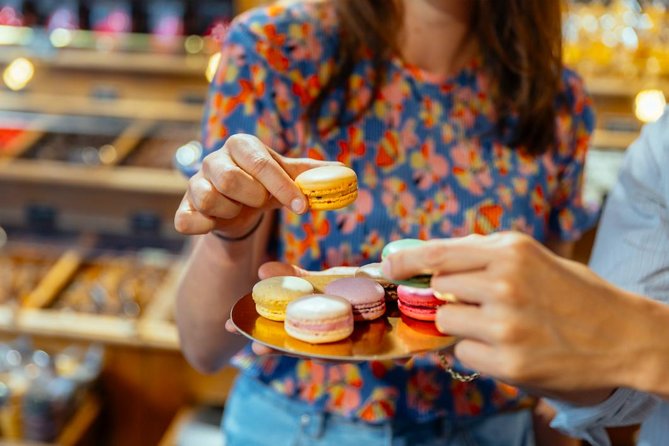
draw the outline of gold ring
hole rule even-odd
[[[450,293],[442,293],[438,291],[434,290],[433,289],[433,293],[437,299],[441,300],[446,302],[457,303],[458,301],[457,297],[454,294]]]

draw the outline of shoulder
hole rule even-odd
[[[237,17],[233,22],[226,36],[224,44],[233,45],[241,45],[258,57],[265,60],[273,69],[280,71],[289,70],[302,63],[312,63],[320,62],[332,56],[338,44],[338,25],[336,11],[331,1],[294,0],[292,1],[281,1],[267,7],[253,9]]]
[[[557,104],[560,111],[569,113],[573,115],[581,115],[585,114],[589,117],[594,120],[594,114],[592,110],[592,99],[588,93],[584,82],[580,75],[568,68],[564,68],[562,74],[559,95],[557,99]]]

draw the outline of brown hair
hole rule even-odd
[[[528,153],[540,154],[552,147],[555,141],[556,102],[561,86],[562,61],[560,0],[474,0],[472,34],[477,37],[486,68],[497,84],[493,92],[501,131],[505,130],[505,124],[512,115],[517,116],[517,124],[509,142],[513,146],[522,146]],[[340,25],[341,42],[339,60],[335,73],[308,108],[307,115],[314,131],[323,105],[330,92],[337,88],[344,88],[344,104],[348,103],[351,93],[348,80],[358,61],[365,57],[371,57],[373,72],[372,79],[373,93],[366,108],[370,107],[384,81],[384,73],[391,55],[399,53],[397,38],[402,27],[402,10],[400,1],[378,0],[332,0],[336,8]],[[334,121],[335,125],[346,124],[345,107],[340,107],[339,114]],[[358,118],[367,110],[363,110],[353,117],[348,117],[349,122]]]

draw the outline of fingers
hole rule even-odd
[[[276,159],[277,155],[263,144],[259,139],[249,135],[232,135],[227,141],[224,147],[228,151],[233,162],[240,168],[260,183],[273,196],[284,206],[299,214],[307,210],[307,201],[303,194],[286,171]]]
[[[186,195],[182,200],[182,201],[175,215],[174,224],[176,229],[179,233],[191,235],[206,234],[215,228],[216,224],[215,220],[207,217],[194,208],[189,201]]]
[[[384,260],[382,267],[384,272],[389,278],[400,279],[411,277],[420,274],[431,274],[436,272],[451,273],[480,269],[484,269],[497,256],[496,247],[491,237],[470,236],[457,239],[443,239],[429,241],[422,246],[408,249],[393,253]]]
[[[272,277],[281,276],[296,276],[301,277],[307,274],[307,271],[294,265],[287,264],[282,262],[267,262],[260,266],[258,271],[258,275],[261,280]]]
[[[249,174],[236,165],[228,152],[223,150],[214,153],[205,159],[202,165],[203,176],[208,179],[218,193],[238,203],[254,208],[260,208],[264,206],[268,200],[269,194],[265,188]]]
[[[476,271],[471,273],[463,273],[446,275],[440,274],[433,275],[430,285],[435,292],[444,295],[453,294],[458,302],[462,302],[474,304],[479,304],[490,299],[494,291],[490,275],[485,272]]]
[[[499,361],[496,350],[490,346],[482,342],[475,340],[466,339],[459,342],[455,345],[454,350],[455,355],[464,366],[470,369],[475,370],[485,375],[496,375],[496,370],[499,366]]]
[[[336,161],[326,161],[307,158],[296,158],[282,157],[274,152],[275,158],[277,161],[289,175],[293,179],[305,171],[318,167],[333,165],[342,165],[344,164]]]
[[[231,320],[229,318],[225,323],[225,327],[226,331],[227,331],[234,334],[238,334],[238,331]]]
[[[278,354],[279,352],[261,344],[256,342],[253,342],[251,346],[252,350],[255,354],[260,356],[267,355]]]
[[[435,322],[438,330],[442,333],[458,337],[476,339],[480,340],[485,338],[487,327],[489,323],[485,317],[481,308],[476,306],[457,304],[447,304],[440,307],[437,312]]]
[[[230,219],[234,218],[241,212],[242,206],[239,204],[218,192],[211,182],[202,174],[198,174],[193,177],[189,183],[187,194],[187,198],[192,208],[196,209],[200,213],[211,218]]]

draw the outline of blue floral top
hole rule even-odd
[[[208,152],[220,148],[228,136],[240,132],[253,134],[284,155],[343,161],[358,173],[360,191],[356,204],[340,211],[311,212],[301,217],[285,211],[280,218],[278,258],[314,271],[337,265],[359,265],[379,260],[383,245],[396,238],[438,238],[516,229],[544,242],[550,235],[563,240],[576,239],[593,221],[580,200],[584,160],[593,123],[592,106],[580,79],[572,72],[564,71],[562,92],[555,102],[558,111],[556,144],[546,155],[534,157],[517,147],[509,147],[497,130],[498,119],[491,94],[497,87],[478,58],[455,76],[439,79],[397,59],[388,64],[386,82],[370,108],[352,125],[338,127],[320,139],[306,130],[303,114],[334,70],[339,42],[337,17],[330,2],[296,2],[288,6],[277,5],[248,12],[235,21],[224,41],[220,67],[213,81],[204,121],[204,145]],[[375,423],[397,416],[422,422],[440,416],[452,419],[464,419],[519,407],[528,401],[517,389],[483,378],[467,385],[450,379],[431,354],[419,357],[408,366],[376,361],[359,364],[328,364],[289,357],[258,358],[247,348],[233,359],[238,367],[280,392],[336,414]],[[372,93],[369,77],[371,62],[364,60],[357,64],[349,82],[355,94],[348,106],[353,115],[366,104]],[[327,98],[321,123],[326,125],[343,102],[343,91],[335,91]]]

